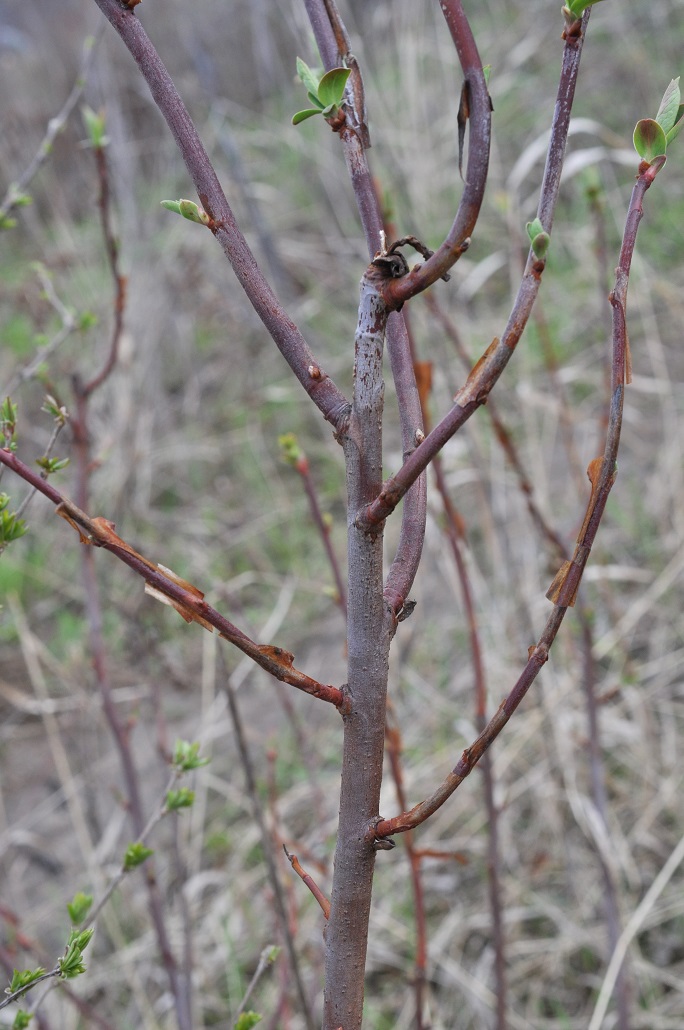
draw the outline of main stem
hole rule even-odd
[[[383,274],[371,266],[363,279],[356,344],[353,409],[348,432],[343,439],[347,474],[348,510],[348,708],[344,718],[344,733],[340,809],[329,921],[326,930],[324,1030],[358,1030],[362,1022],[365,966],[375,853],[373,828],[377,819],[383,762],[388,659],[392,620],[383,600],[382,532],[373,535],[360,532],[355,524],[358,511],[376,495],[382,481],[382,419],[384,390],[382,363],[387,309],[373,283]]]

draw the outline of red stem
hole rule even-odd
[[[641,167],[631,197],[613,291],[609,297],[612,308],[612,353],[610,418],[603,456],[590,465],[593,474],[591,495],[572,561],[568,562],[556,591],[554,609],[537,644],[530,649],[529,659],[518,680],[495,714],[470,747],[464,750],[458,763],[432,795],[409,811],[393,818],[380,820],[375,829],[377,837],[386,837],[415,828],[441,807],[468,775],[499,734],[521,702],[548,658],[548,653],[567,611],[568,606],[572,604],[596,535],[616,473],[616,462],[622,423],[627,337],[625,310],[629,275],[639,222],[643,215],[643,197],[663,164],[655,162],[652,166]]]
[[[332,704],[343,712],[346,702],[344,691],[333,686],[321,684],[292,666],[292,655],[278,647],[257,644],[210,605],[194,590],[182,586],[162,570],[129,547],[122,539],[103,528],[101,521],[90,518],[50,484],[44,480],[7,449],[0,449],[0,463],[4,464],[50,499],[84,534],[84,540],[112,553],[160,593],[177,602],[181,608],[219,631],[220,635],[246,654],[258,665],[278,679]]]

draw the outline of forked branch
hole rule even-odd
[[[522,281],[502,337],[495,339],[473,368],[463,388],[456,394],[454,406],[406,460],[400,470],[386,481],[380,494],[357,519],[357,527],[370,532],[393,511],[417,477],[425,470],[434,457],[480,406],[485,403],[492,389],[499,379],[522,335],[538,294],[546,259],[537,257],[532,249],[529,253]],[[560,80],[538,209],[538,216],[546,233],[550,230],[558,194],[561,170],[584,37],[584,33],[565,39]],[[386,285],[385,298],[394,288],[394,282]],[[589,10],[584,13],[582,25],[587,26]],[[410,274],[396,281],[397,285],[415,273]],[[426,269],[435,258],[431,258],[422,267]]]

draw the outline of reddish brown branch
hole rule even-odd
[[[114,309],[114,323],[109,351],[102,369],[86,384],[77,384],[77,392],[88,398],[109,376],[117,363],[120,341],[123,330],[123,319],[126,302],[126,277],[121,274],[118,261],[119,248],[111,223],[109,179],[105,152],[102,147],[95,147],[94,152],[97,165],[100,188],[98,202],[102,229],[108,261],[115,288]]]
[[[294,871],[302,880],[308,888],[318,903],[322,910],[326,921],[329,917],[330,913],[330,902],[325,895],[312,878],[304,869],[301,865],[296,855],[289,853],[284,843],[283,849]]]
[[[468,247],[478,218],[487,180],[490,144],[491,103],[477,47],[467,18],[460,0],[440,0],[440,5],[453,39],[464,75],[470,125],[467,166],[464,189],[454,222],[444,241],[431,257],[404,277],[388,284],[386,296],[388,306],[396,308],[444,276]]]
[[[175,608],[187,622],[196,622],[208,629],[212,627],[260,666],[276,678],[331,704],[343,711],[345,704],[345,692],[333,686],[322,684],[295,668],[293,655],[277,646],[257,644],[206,602],[201,591],[162,566],[156,565],[137,552],[114,532],[113,523],[102,517],[92,518],[87,515],[49,483],[44,481],[7,449],[0,449],[0,462],[10,468],[26,481],[35,487],[57,506],[59,514],[79,532],[82,543],[103,548],[113,554],[145,580],[147,592]]]
[[[650,166],[641,166],[631,197],[613,291],[610,296],[612,311],[612,345],[610,417],[603,455],[592,462],[588,470],[592,486],[589,502],[572,560],[563,566],[552,585],[554,609],[537,644],[531,648],[528,661],[516,684],[472,745],[464,750],[458,763],[432,795],[409,811],[390,819],[382,819],[375,828],[377,837],[386,837],[415,828],[441,807],[468,775],[499,734],[521,702],[544,664],[567,610],[573,602],[616,475],[616,462],[621,430],[627,350],[626,304],[629,275],[639,222],[643,215],[643,198],[664,163],[656,159]]]
[[[262,274],[238,225],[201,140],[185,106],[165,67],[135,13],[123,7],[119,0],[94,0],[130,51],[149,87],[155,102],[172,132],[198,193],[202,206],[212,220],[211,230],[219,242],[250,302],[298,380],[327,420],[338,430],[344,425],[348,412],[348,401],[315,359],[300,331],[285,311]]]

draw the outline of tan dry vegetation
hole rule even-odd
[[[609,824],[603,827],[592,794],[580,623],[571,613],[537,684],[492,751],[500,837],[511,1028],[587,1030],[609,962],[600,855],[616,884],[623,927],[647,898],[630,938],[627,963],[632,1028],[684,1028],[682,870],[677,866],[655,897],[646,894],[682,841],[684,487],[682,459],[683,156],[681,142],[649,195],[629,297],[634,380],[628,393],[618,478],[582,590],[590,613]],[[92,514],[105,514],[140,551],[188,578],[249,635],[294,650],[299,668],[335,685],[344,678],[343,620],[328,593],[331,578],[296,475],[279,458],[278,435],[294,430],[307,451],[338,550],[344,550],[343,469],[337,446],[279,359],[208,233],[161,210],[158,200],[193,194],[172,143],[119,41],[105,31],[84,95],[92,108],[106,107],[111,179],[129,294],[122,361],[93,403]],[[195,1027],[228,1026],[265,944],[280,942],[278,925],[222,685],[233,676],[274,840],[284,840],[326,889],[337,815],[339,728],[334,713],[274,682],[207,634],[144,597],[139,582],[107,554],[97,553],[109,665],[119,713],[128,720],[146,807],[151,812],[169,775],[160,753],[179,735],[199,742],[212,764],[194,774],[195,808],[161,824],[152,839],[173,947],[178,955],[191,939]],[[29,509],[31,533],[6,551],[0,564],[0,937],[3,955],[16,966],[52,965],[69,929],[65,904],[77,889],[101,893],[131,838],[117,759],[95,691],[80,589],[77,537],[37,498]],[[584,467],[600,450],[608,290],[635,166],[630,137],[636,118],[653,114],[667,81],[681,71],[682,3],[660,0],[633,12],[610,2],[592,14],[554,238],[538,312],[494,397],[532,480],[539,508],[567,543],[574,539],[589,492]],[[288,125],[300,101],[293,75],[295,54],[314,59],[302,6],[146,0],[138,10],[195,118],[251,242],[289,308],[343,389],[349,384],[358,281],[367,259],[337,141],[322,124]],[[525,221],[533,216],[560,55],[558,4],[491,0],[476,6],[474,27],[484,61],[492,64],[495,142],[485,212],[473,246],[437,294],[474,358],[502,328],[522,259]],[[457,204],[456,111],[461,78],[437,6],[396,0],[354,5],[348,20],[367,79],[375,172],[391,197],[398,229],[438,242]],[[45,384],[69,406],[71,375],[99,368],[110,335],[111,291],[97,223],[95,170],[75,114],[31,189],[34,201],[0,242],[0,383],[7,383],[35,352],[34,333],[50,339],[60,326],[30,263],[43,262],[63,303],[99,315],[97,328],[71,335],[48,362]],[[492,711],[512,686],[549,611],[544,594],[557,567],[531,521],[522,492],[483,410],[443,452],[447,478],[464,523]],[[417,609],[398,634],[392,668],[393,710],[403,732],[405,788],[412,803],[429,793],[475,736],[472,677],[460,587],[447,549],[437,493],[430,500],[425,560],[414,591]],[[429,945],[427,1001],[432,1030],[493,1027],[492,952],[486,876],[487,823],[478,771],[418,835],[419,845],[457,856],[423,861]],[[3,184],[18,177],[75,79],[84,35],[97,27],[97,12],[84,0],[58,6],[26,0],[21,6],[0,3],[0,75]],[[173,1027],[168,987],[147,915],[142,875],[129,875],[99,921],[87,973],[72,988],[90,1006],[84,1014],[59,990],[40,1007],[44,1027]],[[412,1027],[414,930],[407,861],[401,843],[379,856],[368,964],[367,1025],[375,1030]],[[283,859],[279,864],[309,993],[320,1004],[322,918],[317,905]],[[452,344],[420,298],[410,307],[420,357],[434,363],[433,413],[443,412],[464,377]],[[12,391],[20,407],[19,450],[26,459],[41,454],[52,427],[40,410],[44,386],[33,380]],[[282,1001],[288,966],[282,954],[252,1000],[268,1026],[296,1029],[304,1024]],[[595,258],[596,220],[586,199],[587,167],[597,170],[607,244],[607,268]],[[385,466],[396,469],[401,447],[390,414]],[[389,775],[383,789],[382,814],[398,811]],[[18,502],[22,488],[6,473],[1,484]],[[69,468],[56,481],[69,494]],[[56,453],[71,450],[67,429]]]

